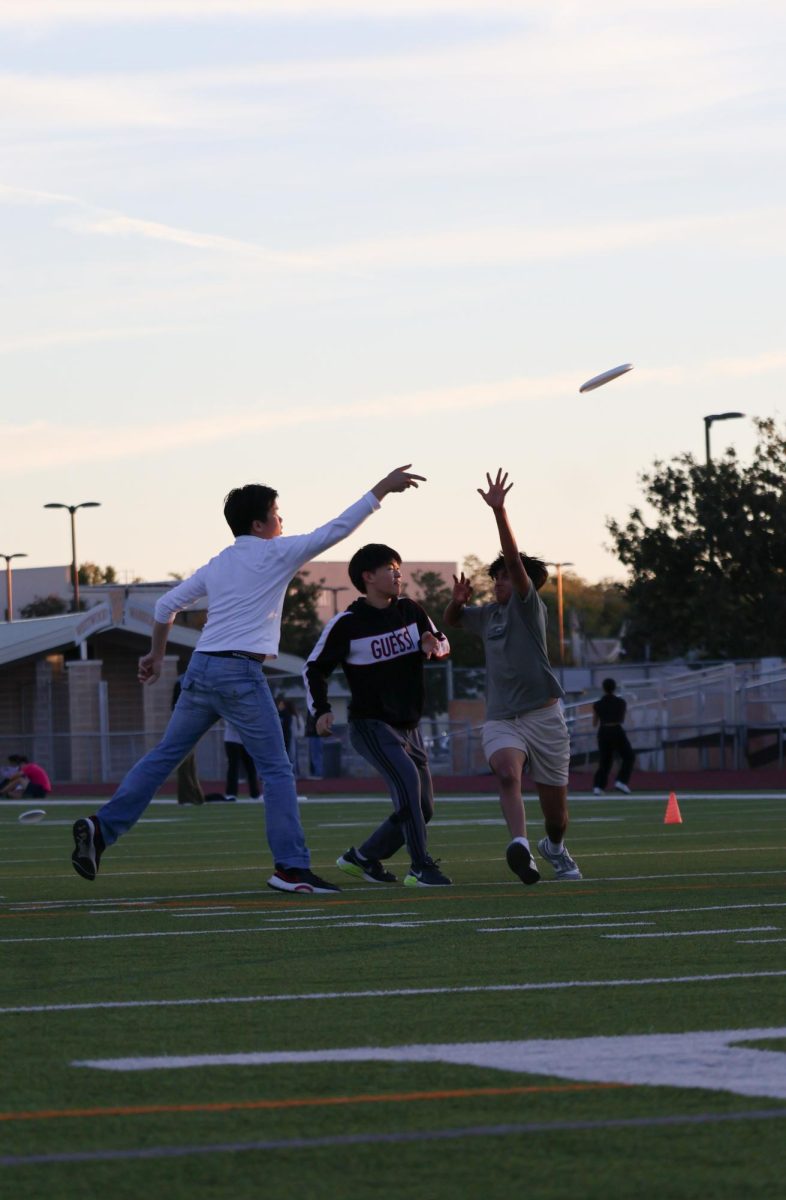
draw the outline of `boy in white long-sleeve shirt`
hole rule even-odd
[[[262,666],[266,658],[277,656],[283,603],[290,580],[305,563],[348,536],[375,510],[386,495],[416,487],[424,477],[410,473],[407,466],[395,469],[338,517],[308,534],[285,537],[275,490],[256,483],[231,491],[225,500],[224,514],[236,541],[157,601],[151,650],[139,660],[138,679],[145,684],[155,683],[160,673],[170,626],[177,612],[206,596],[209,616],[186,673],[179,698],[161,742],[132,768],[109,801],[93,816],[75,821],[72,863],[77,872],[90,881],[96,877],[102,852],[135,824],[166,777],[221,716],[236,726],[264,784],[266,832],[275,865],[267,884],[277,890],[315,893],[341,890],[311,872],[309,854],[299,816],[294,776],[284,743],[280,720]]]

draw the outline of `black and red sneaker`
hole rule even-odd
[[[336,893],[342,891],[339,887],[324,880],[306,868],[284,867],[277,864],[274,873],[267,881],[268,886],[275,890],[308,894]]]
[[[75,847],[71,857],[74,868],[82,877],[90,881],[94,881],[98,872],[101,856],[105,846],[97,816],[93,815],[88,818],[80,818],[73,824],[73,832]]]

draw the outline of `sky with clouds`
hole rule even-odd
[[[78,517],[79,556],[150,580],[196,568],[229,540],[220,505],[230,486],[256,480],[277,487],[286,530],[296,533],[323,523],[395,465],[412,462],[429,483],[392,499],[334,558],[373,538],[392,543],[406,560],[490,558],[497,550],[493,519],[477,493],[488,469],[504,466],[515,482],[508,506],[523,549],[568,562],[588,579],[624,575],[608,547],[607,518],[623,518],[640,497],[640,472],[685,450],[704,459],[704,415],[732,410],[784,420],[786,200],[784,174],[786,7],[779,0],[160,0],[0,0],[0,369],[3,379],[2,553],[26,551],[30,567],[68,561],[70,545],[66,514],[43,511],[46,501],[102,503]],[[712,426],[713,453],[751,454],[755,432],[748,418]],[[577,391],[586,378],[624,361],[635,371],[587,396]]]

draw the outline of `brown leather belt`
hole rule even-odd
[[[264,663],[266,659],[266,655],[252,652],[238,651],[200,651],[198,652],[210,656],[226,658],[241,658]]]

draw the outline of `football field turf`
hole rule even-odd
[[[72,820],[95,809],[95,802],[49,803],[41,825],[18,824],[19,805],[0,806],[3,852],[0,1011],[3,1031],[0,1172],[3,1196],[60,1200],[92,1195],[118,1200],[279,1197],[582,1198],[782,1197],[786,1169],[786,797],[773,793],[679,795],[683,825],[664,825],[666,794],[573,799],[569,847],[585,875],[581,882],[557,882],[544,862],[539,885],[524,888],[504,865],[505,833],[494,797],[438,798],[429,847],[456,884],[450,888],[415,889],[350,880],[334,866],[337,855],[363,838],[388,810],[382,799],[322,799],[301,805],[315,870],[344,887],[338,896],[285,895],[266,888],[270,867],[259,804],[182,808],[162,800],[105,856],[94,884],[77,877],[70,864]],[[536,801],[527,796],[532,844],[542,835]],[[407,863],[403,852],[389,864],[402,879]]]

